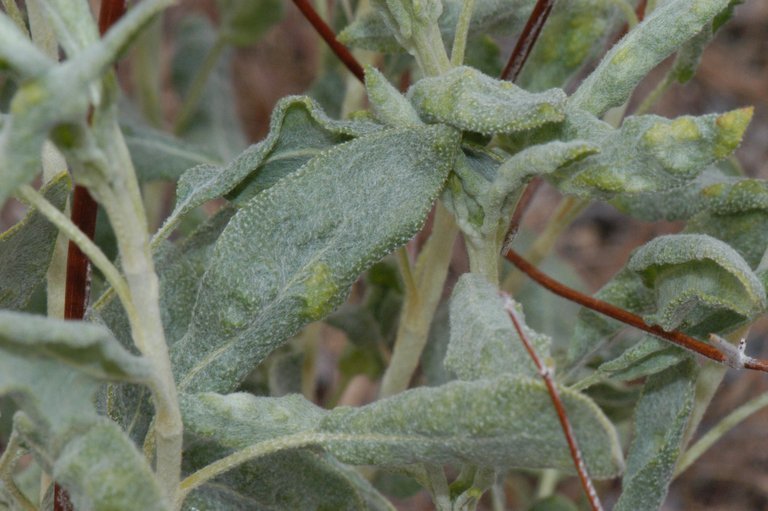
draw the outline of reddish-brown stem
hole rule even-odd
[[[730,362],[728,356],[713,346],[691,337],[679,331],[666,331],[655,325],[649,325],[639,316],[611,304],[579,292],[562,284],[543,273],[519,255],[511,250],[507,250],[504,255],[513,264],[535,281],[552,292],[566,299],[602,314],[639,329],[692,351],[712,360],[722,363]],[[750,359],[743,364],[744,368],[768,372],[768,361]]]
[[[603,511],[600,500],[590,478],[566,411],[554,382],[550,368],[543,363],[534,349],[532,344],[523,330],[512,300],[506,293],[502,293],[505,304],[505,309],[511,320],[518,335],[544,381],[556,412],[564,434],[576,469],[583,488],[588,498],[592,511]]]
[[[554,0],[538,0],[532,11],[532,12],[501,75],[501,79],[515,81],[527,60],[534,45],[546,21],[550,14],[555,2]]]
[[[336,55],[344,64],[352,74],[362,82],[364,81],[364,71],[362,67],[349,50],[342,44],[338,41],[334,32],[317,13],[314,8],[308,0],[293,0],[294,3],[304,16],[312,25],[318,33]]]
[[[87,258],[74,243],[70,242],[68,248],[65,295],[64,314],[65,319],[78,320],[83,318],[88,298],[88,289],[89,285],[88,270],[89,263]],[[96,203],[90,195],[86,188],[78,185],[74,190],[71,208],[71,216],[73,223],[91,239],[94,235],[98,208]],[[101,36],[125,13],[126,7],[125,0],[102,0],[100,10],[98,24]],[[73,511],[73,507],[64,488],[54,483],[54,511]]]

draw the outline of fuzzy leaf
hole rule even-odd
[[[365,84],[367,93],[373,112],[377,119],[384,124],[396,127],[411,127],[424,125],[417,113],[409,102],[387,79],[382,73],[372,66],[365,66]]]
[[[400,466],[423,462],[460,465],[466,463],[487,467],[555,468],[569,473],[573,472],[573,463],[544,384],[538,379],[517,378],[506,375],[495,379],[448,383],[439,387],[411,389],[393,397],[358,408],[341,407],[327,412],[307,402],[298,405],[299,397],[263,398],[240,394],[226,396],[202,394],[182,400],[187,431],[239,449],[264,441],[265,454],[288,447],[292,438],[303,446],[317,445],[342,461],[351,464]],[[599,409],[587,397],[562,387],[560,391],[591,475],[597,478],[612,477],[622,469],[622,457],[615,431]],[[281,430],[285,432],[285,437],[274,437]]]
[[[675,465],[681,450],[686,427],[693,408],[695,392],[695,384],[697,371],[695,363],[690,358],[683,363],[648,378],[636,408],[634,422],[635,436],[630,447],[622,483],[622,492],[614,510],[619,511],[629,511],[658,509],[663,502],[673,475]]]
[[[21,310],[26,306],[35,290],[45,278],[51,259],[58,232],[57,228],[33,208],[21,221],[0,235],[0,308],[16,310]],[[71,186],[67,173],[62,173],[45,185],[40,191],[56,208],[63,209]]]
[[[162,227],[161,232],[168,234],[181,218],[195,208],[210,200],[230,194],[235,202],[244,204],[250,198],[273,185],[282,178],[292,173],[313,157],[339,143],[347,141],[356,136],[376,130],[378,126],[370,122],[338,121],[328,118],[311,98],[295,96],[281,99],[273,111],[269,133],[263,141],[247,149],[224,167],[203,165],[190,169],[181,176],[177,190],[177,202],[173,212]]]
[[[451,125],[461,130],[481,133],[487,135],[502,133],[511,133],[535,128],[544,124],[562,121],[565,116],[565,93],[559,89],[552,89],[538,93],[530,93],[509,82],[491,78],[472,68],[462,66],[451,70],[438,77],[424,78],[412,86],[408,92],[408,97],[424,120],[431,123],[442,123]]]
[[[658,64],[675,51],[684,43],[693,37],[718,14],[729,5],[730,0],[672,0],[657,8],[608,52],[600,64],[581,85],[569,100],[569,107],[586,110],[596,115],[601,115],[612,107],[620,105],[627,101],[637,84]]]
[[[104,418],[99,420],[86,431],[66,445],[53,466],[52,477],[68,491],[74,509],[115,510],[140,509],[150,511],[166,511],[171,508],[165,504],[162,494],[150,467],[134,445],[116,424]]]
[[[735,182],[714,184],[701,190],[700,195],[704,210],[691,219],[687,225],[685,232],[706,234],[726,242],[740,254],[753,269],[758,265],[768,245],[768,181],[754,179],[745,179]]]
[[[135,124],[122,123],[121,128],[133,162],[139,180],[143,182],[161,179],[175,181],[187,170],[198,165],[215,165],[221,163],[218,159],[203,152],[196,146],[168,134],[152,128]]]
[[[349,287],[361,272],[391,250],[405,242],[419,230],[453,163],[458,134],[444,125],[416,130],[393,130],[374,133],[340,145],[312,159],[298,171],[257,196],[235,215],[218,241],[202,283],[190,330],[172,349],[172,360],[181,389],[232,390],[250,369],[303,325],[326,315],[342,302]],[[375,201],[364,191],[375,191]]]
[[[738,146],[752,114],[752,108],[746,108],[719,115],[715,114],[697,117],[685,116],[670,120],[652,115],[626,118],[620,129],[609,132],[599,141],[594,140],[600,146],[601,152],[569,166],[553,176],[559,187],[565,193],[592,196],[596,194],[609,198],[618,194],[630,194],[654,192],[683,184],[693,179],[710,164],[731,154]],[[589,136],[584,139],[593,141]]]
[[[89,46],[98,42],[99,35],[88,0],[40,0],[59,42],[66,53],[70,58],[75,56]]]
[[[4,12],[0,12],[0,68],[11,70],[22,79],[39,76],[45,72],[54,63],[28,39]]]
[[[613,3],[602,0],[583,0],[576,2],[556,2],[552,12],[549,16],[517,82],[526,90],[539,91],[554,87],[565,88],[569,79],[592,60],[604,46],[607,38],[611,36],[617,20],[617,8]]]
[[[703,334],[726,331],[745,321],[752,319],[766,309],[766,295],[763,285],[744,260],[735,250],[725,243],[706,235],[682,234],[658,237],[635,251],[627,265],[628,269],[641,275],[646,286],[654,290],[656,295],[656,313],[644,316],[647,322],[659,325],[666,330],[683,328],[695,334]]]
[[[470,22],[470,35],[481,35],[489,32],[502,35],[511,35],[521,28],[530,13],[535,2],[531,0],[477,0]],[[353,47],[392,53],[404,51],[388,26],[384,16],[378,10],[370,10],[357,19],[340,33],[339,40],[343,43]],[[462,0],[442,0],[442,13],[438,19],[438,24],[444,41],[452,42],[462,5]]]
[[[280,20],[282,13],[282,2],[278,0],[217,0],[221,22],[221,35],[231,44],[239,46],[247,46],[257,41],[269,28]]]
[[[584,308],[579,312],[573,338],[569,344],[567,359],[570,365],[577,364],[590,354],[594,352],[609,338],[624,328],[624,324],[589,309]],[[616,275],[593,296],[597,298],[637,314],[642,314],[653,311],[655,303],[653,293],[645,287],[637,274],[625,269]]]
[[[445,367],[463,380],[489,379],[504,374],[533,377],[538,374],[537,370],[504,307],[504,301],[499,295],[497,288],[480,275],[468,273],[461,277],[454,288],[450,309],[450,340],[444,361]],[[532,343],[538,355],[543,358],[549,356],[550,339],[531,330],[527,325],[523,325],[525,333]],[[516,304],[520,319],[524,318],[520,305]]]

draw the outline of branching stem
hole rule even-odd
[[[460,66],[464,60],[471,17],[475,6],[475,0],[465,0],[457,23],[451,54],[451,65],[456,66]]]

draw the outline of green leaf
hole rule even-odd
[[[695,392],[695,384],[697,372],[695,363],[690,358],[683,363],[648,378],[636,408],[634,424],[635,435],[629,450],[626,469],[622,482],[622,492],[614,510],[619,511],[629,511],[658,509],[663,502],[673,475],[675,465],[683,445],[685,430],[693,408]]]
[[[548,18],[517,82],[526,90],[539,91],[554,87],[565,88],[569,79],[595,58],[605,45],[606,39],[612,36],[617,19],[617,9],[614,3],[601,0],[582,0],[577,2],[557,2]]]
[[[598,141],[588,136],[580,137],[599,144],[601,152],[569,166],[552,176],[563,193],[592,196],[597,195],[610,198],[618,194],[633,194],[659,191],[681,185],[692,180],[710,164],[731,154],[738,146],[752,114],[752,108],[746,108],[719,115],[715,114],[696,117],[686,116],[671,120],[651,115],[626,118],[620,129],[608,132]]]
[[[134,445],[116,424],[104,418],[99,420],[86,431],[65,446],[53,466],[52,478],[67,490],[74,509],[122,510],[139,509],[151,511],[166,511],[170,509],[166,504],[152,471],[142,455],[138,451]]]
[[[151,375],[151,368],[148,362],[143,359],[129,354],[123,349],[106,328],[86,322],[66,321],[23,313],[0,310],[0,349],[21,356],[56,360],[61,364],[78,370],[96,379],[118,381],[143,382]]]
[[[531,0],[477,0],[470,22],[470,35],[482,35],[490,32],[501,35],[511,35],[520,29],[528,17],[535,3]],[[347,46],[391,53],[403,51],[384,16],[378,10],[370,10],[358,18],[340,33],[339,40]],[[442,13],[438,19],[438,24],[444,41],[449,42],[453,40],[462,4],[462,0],[442,0]]]
[[[257,196],[235,215],[218,241],[202,283],[191,326],[185,337],[173,346],[171,356],[180,387],[187,390],[233,389],[250,369],[303,325],[326,315],[342,302],[350,286],[362,271],[415,234],[421,226],[453,163],[458,134],[444,125],[416,130],[391,130],[374,133],[340,145],[312,159],[298,171]]]
[[[392,397],[358,408],[343,407],[328,411],[320,409],[296,396],[280,398],[262,398],[241,394],[222,396],[208,393],[182,398],[182,408],[188,432],[238,450],[264,441],[264,451],[275,452],[289,446],[291,439],[301,440],[302,446],[317,445],[344,462],[356,465],[402,466],[417,463],[451,464],[458,465],[469,463],[484,467],[554,468],[573,474],[573,463],[559,423],[544,385],[540,380],[517,378],[506,375],[493,380],[459,381],[436,387],[412,389]],[[622,457],[615,430],[599,410],[587,397],[562,387],[560,392],[590,473],[595,478],[613,477],[622,469]]]
[[[191,143],[205,149],[206,153],[216,156],[219,160],[228,161],[242,151],[247,145],[234,101],[235,95],[232,82],[231,51],[224,50],[206,83],[204,92],[196,110],[191,116],[184,130],[177,134]],[[200,68],[200,63],[204,61],[217,43],[217,32],[206,17],[191,14],[179,21],[176,30],[175,45],[176,49],[171,66],[171,81],[183,98]]]
[[[646,286],[654,290],[657,304],[655,313],[644,316],[647,322],[659,325],[666,330],[685,329],[695,334],[704,334],[727,331],[744,322],[752,319],[764,311],[766,307],[766,295],[763,285],[744,260],[735,250],[725,243],[707,235],[689,234],[660,236],[635,251],[627,265],[628,269],[640,274]]]
[[[51,259],[58,232],[57,228],[35,209],[31,209],[21,221],[0,235],[0,308],[20,310],[26,306],[36,288],[44,281]],[[62,173],[45,185],[40,191],[56,208],[63,209],[71,186],[67,173]]]
[[[612,107],[620,105],[627,101],[638,83],[657,65],[695,35],[718,14],[729,5],[730,0],[672,0],[658,7],[608,52],[600,64],[581,85],[569,100],[569,107],[585,110],[600,116]]]
[[[450,308],[450,340],[444,362],[446,368],[463,380],[488,379],[505,374],[532,377],[538,374],[535,366],[504,307],[504,300],[499,294],[498,289],[480,275],[468,273],[461,277],[454,288]],[[550,339],[533,331],[523,323],[524,332],[532,344],[537,354],[543,359],[549,356]],[[520,319],[524,321],[521,305],[515,303]]]
[[[399,127],[412,127],[424,125],[417,113],[407,99],[392,86],[384,75],[372,66],[365,66],[365,86],[372,110],[378,121],[390,126]]]
[[[247,149],[224,167],[203,165],[190,169],[181,176],[177,190],[177,204],[160,231],[168,235],[180,219],[196,207],[208,201],[228,194],[237,204],[244,204],[252,197],[294,172],[313,157],[337,144],[378,129],[378,125],[363,121],[338,121],[328,118],[311,98],[295,96],[281,99],[273,111],[269,133],[263,141]]]
[[[48,68],[52,66],[53,62],[28,39],[4,12],[0,12],[0,68],[12,70],[20,78],[24,79],[38,76],[46,72]]]
[[[579,312],[573,338],[569,344],[567,360],[570,366],[577,364],[590,354],[595,352],[610,337],[626,327],[623,323],[607,317],[589,309],[584,308]],[[631,271],[624,269],[617,274],[597,292],[594,297],[637,314],[648,313],[654,311],[655,301],[653,293],[643,285],[640,276]]]
[[[238,46],[247,46],[257,41],[269,28],[280,20],[282,16],[282,2],[278,0],[217,0],[221,22],[221,35],[228,43]]]
[[[734,182],[713,184],[701,190],[700,194],[703,210],[689,221],[684,232],[706,234],[726,242],[740,254],[752,268],[757,267],[768,245],[768,182],[756,179],[745,179]]]
[[[59,43],[70,59],[89,46],[96,44],[99,39],[99,34],[88,0],[39,0],[53,28]]]
[[[217,159],[201,151],[198,147],[159,130],[137,124],[121,123],[121,129],[139,180],[143,182],[155,180],[167,180],[176,181],[186,170],[199,165],[215,165],[221,163]]]
[[[511,133],[530,129],[549,123],[562,121],[565,116],[565,93],[558,88],[539,93],[529,93],[509,82],[491,78],[472,68],[461,66],[453,69],[438,77],[425,78],[414,84],[408,92],[408,96],[423,119],[431,123],[442,123],[451,125],[461,130],[481,133],[487,135],[502,133]]]

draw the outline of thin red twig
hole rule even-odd
[[[527,336],[523,330],[512,300],[506,293],[502,293],[504,300],[504,307],[510,318],[518,335],[534,363],[540,375],[544,381],[556,412],[564,434],[581,483],[593,511],[602,511],[603,509],[598,495],[589,476],[582,454],[580,450],[572,427],[568,418],[566,410],[555,385],[550,368],[541,361]]]
[[[544,25],[552,10],[555,0],[538,0],[533,9],[531,14],[501,75],[501,79],[515,81],[527,60],[534,45],[539,36]]]
[[[74,243],[70,242],[68,247],[64,312],[65,319],[80,320],[84,317],[85,310],[88,298],[89,276],[89,262],[87,258]],[[94,235],[98,208],[96,203],[90,195],[87,189],[78,185],[74,189],[71,211],[72,222],[91,239]],[[101,36],[126,12],[126,0],[102,0],[98,23]],[[53,511],[74,511],[66,490],[55,482]]]
[[[717,362],[733,365],[733,355],[723,352],[711,345],[698,340],[678,331],[666,331],[655,325],[648,325],[641,317],[630,312],[598,299],[581,293],[553,279],[540,271],[513,250],[507,250],[504,255],[513,264],[535,281],[552,292],[566,299],[602,314],[685,348]],[[768,361],[743,357],[743,364],[735,366],[761,371],[768,372]]]
[[[308,0],[293,0],[294,3],[328,45],[335,54],[355,77],[362,82],[364,81],[364,72],[363,68],[349,50],[342,44],[338,41],[334,32],[317,13],[314,8]]]

